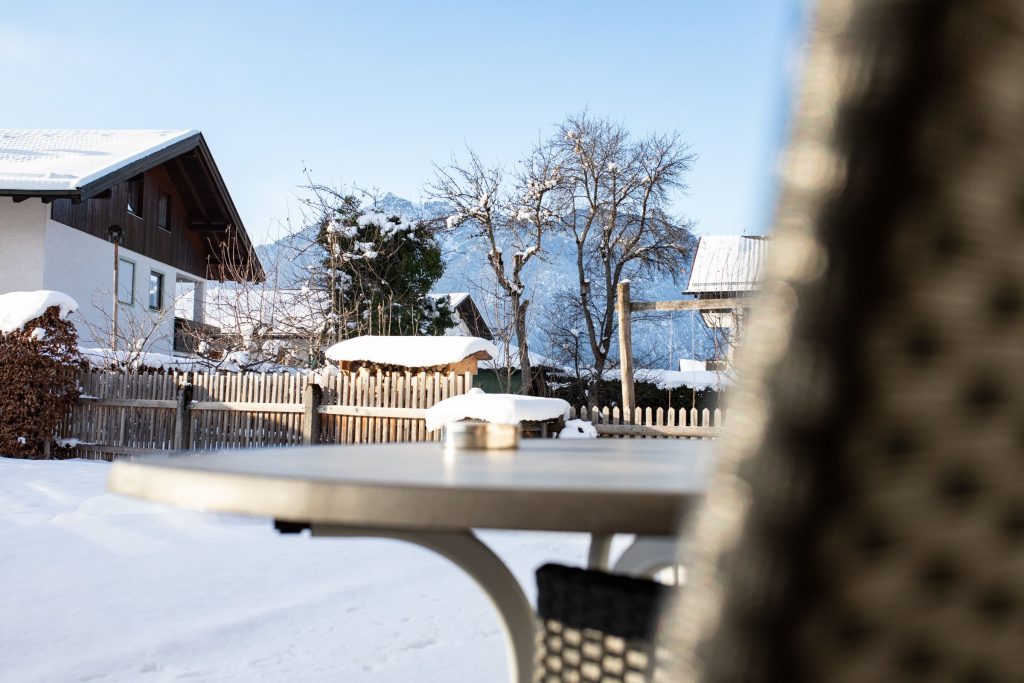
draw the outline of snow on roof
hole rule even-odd
[[[733,236],[709,235],[700,237],[686,292],[695,294],[699,293],[741,291],[749,291],[757,289],[761,282],[764,263],[768,248],[768,238],[761,236]]]
[[[43,315],[47,309],[53,306],[59,307],[61,317],[65,317],[70,313],[78,309],[78,303],[69,296],[58,291],[46,290],[14,292],[0,294],[0,332],[9,333],[18,329],[23,329],[28,322]]]
[[[488,394],[475,387],[466,394],[452,397],[439,402],[425,411],[426,428],[431,431],[442,427],[445,423],[465,419],[473,419],[500,424],[517,424],[524,421],[542,421],[560,418],[568,419],[570,415],[570,404],[561,399],[535,397],[512,394]]]
[[[88,130],[0,129],[0,190],[15,191],[73,191],[145,157],[199,133],[195,130]]]
[[[449,336],[362,336],[340,342],[328,348],[325,354],[328,359],[335,361],[361,362],[408,367],[434,367],[457,363],[479,352],[484,352],[494,358],[498,353],[493,343],[479,337]]]
[[[452,293],[430,293],[429,296],[436,299],[448,298],[450,307],[453,309],[457,307],[470,296],[468,292],[456,292]]]

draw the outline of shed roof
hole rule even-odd
[[[708,235],[700,237],[686,292],[690,294],[725,292],[751,291],[759,288],[762,277],[763,268],[768,249],[769,239],[764,236],[737,236]]]
[[[328,359],[341,362],[360,362],[407,367],[434,367],[455,364],[478,353],[484,353],[493,359],[497,354],[497,349],[490,341],[476,337],[444,336],[361,336],[342,341],[330,347],[325,353]]]

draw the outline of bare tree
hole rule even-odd
[[[289,287],[285,281],[282,264],[294,255],[277,251],[269,262],[264,258],[265,277],[261,278],[255,267],[255,254],[246,254],[245,258],[231,257],[229,243],[223,243],[218,265],[210,274],[225,284],[215,288],[208,281],[204,305],[206,324],[191,323],[183,327],[185,345],[212,369],[231,368],[243,371],[265,368],[272,365],[304,366],[315,365],[323,340],[321,311],[326,297],[323,292],[300,286]]]
[[[107,366],[132,368],[140,366],[146,354],[151,352],[153,344],[165,337],[167,323],[173,316],[174,306],[166,306],[160,310],[144,309],[134,303],[128,303],[118,300],[118,321],[115,329],[112,311],[109,307],[112,295],[109,290],[100,289],[93,292],[92,305],[96,312],[96,316],[79,318],[86,328],[92,341],[98,347],[88,349],[85,356],[92,362],[100,362]]]
[[[496,166],[487,166],[472,149],[468,150],[467,159],[461,163],[455,158],[447,167],[435,166],[436,178],[429,191],[431,197],[446,202],[453,210],[445,225],[450,231],[467,224],[473,228],[472,235],[486,244],[488,263],[495,283],[506,298],[517,343],[523,393],[529,393],[534,384],[530,360],[528,320],[530,300],[526,294],[526,266],[542,254],[544,235],[554,228],[558,213],[556,189],[561,181],[561,171],[549,148],[538,146],[511,175]],[[510,260],[502,251],[505,246],[515,250]]]
[[[622,125],[583,114],[568,118],[547,142],[548,155],[560,169],[560,181],[555,189],[558,225],[575,243],[579,297],[596,380],[602,379],[612,354],[612,341],[616,327],[614,311],[616,288],[621,281],[654,273],[680,274],[691,242],[691,222],[671,215],[668,209],[674,194],[686,188],[685,179],[696,157],[676,134],[655,135],[634,139]],[[590,392],[591,404],[596,405],[599,399],[597,390]]]

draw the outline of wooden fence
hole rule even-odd
[[[83,396],[59,428],[59,437],[76,440],[78,453],[87,457],[108,457],[158,450],[211,450],[298,445],[306,443],[384,443],[437,440],[440,434],[425,430],[424,410],[447,397],[466,393],[472,385],[471,374],[410,373],[338,374],[323,376],[303,374],[210,374],[179,371],[165,374],[112,372],[92,369],[78,374]],[[724,420],[720,411],[637,409],[630,420],[617,409],[572,409],[572,416],[592,421],[602,437],[717,437]]]
[[[719,437],[725,424],[726,414],[720,409],[710,410],[706,408],[700,411],[693,409],[635,408],[631,417],[617,407],[591,408],[585,406],[578,408],[573,407],[571,411],[572,417],[592,421],[600,437],[653,437],[704,438]]]
[[[425,430],[424,409],[450,396],[466,393],[473,383],[471,374],[412,373],[340,374],[321,376],[302,374],[217,374],[174,372],[165,374],[112,372],[93,369],[80,371],[79,378],[83,396],[58,431],[61,438],[77,440],[79,454],[106,457],[157,450],[204,450],[297,445],[304,443],[363,443],[437,440],[438,435]]]

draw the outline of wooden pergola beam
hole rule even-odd
[[[619,283],[617,291],[616,312],[618,319],[622,397],[622,406],[628,423],[634,414],[635,403],[634,372],[632,354],[631,321],[631,313],[646,311],[701,311],[734,310],[751,307],[752,298],[725,298],[643,302],[631,302],[630,297],[630,284],[627,280]]]
[[[703,299],[647,302],[631,302],[630,312],[653,311],[682,311],[695,310],[699,311],[714,310],[729,310],[750,307],[752,298],[720,298],[718,299]]]

